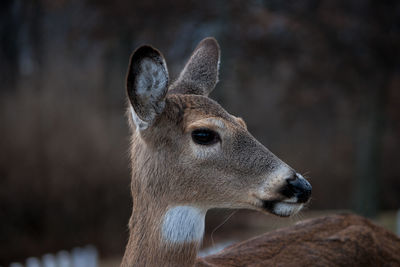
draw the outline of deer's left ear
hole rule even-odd
[[[170,87],[169,93],[194,94],[207,96],[215,87],[218,81],[220,57],[220,50],[217,40],[211,37],[209,37],[202,40],[195,49],[176,82]]]
[[[164,110],[165,104],[165,98],[168,87],[168,80],[169,80],[167,67],[164,58],[160,52],[150,46],[140,46],[131,56],[127,76],[127,93],[130,101],[131,107],[132,118],[136,126],[139,130],[143,130],[151,126],[154,122],[157,116]]]

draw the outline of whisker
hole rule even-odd
[[[213,237],[213,234],[228,221],[238,210],[233,211],[228,217],[226,217],[224,221],[216,227],[215,227],[211,233],[210,237],[211,237],[212,246],[214,247],[215,245]]]

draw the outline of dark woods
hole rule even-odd
[[[400,138],[400,23],[400,4],[396,1],[277,1],[137,1],[23,1],[5,0],[0,2],[0,196],[0,264],[29,256],[89,243],[95,244],[103,255],[122,253],[126,240],[126,224],[130,211],[128,145],[128,132],[124,116],[126,104],[124,82],[129,56],[132,50],[140,44],[149,43],[161,49],[170,64],[170,75],[173,80],[197,42],[207,36],[215,36],[223,49],[219,88],[212,96],[231,112],[245,119],[251,132],[269,148],[311,179],[314,193],[313,209],[352,209],[371,218],[384,209],[394,209],[400,207],[400,166],[397,162]]]

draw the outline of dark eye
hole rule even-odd
[[[194,142],[201,145],[211,145],[217,143],[220,139],[218,133],[217,133],[214,131],[207,129],[197,129],[193,131],[191,135]]]

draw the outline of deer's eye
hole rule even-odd
[[[216,132],[209,129],[197,129],[193,131],[191,135],[194,142],[201,145],[211,145],[217,143],[220,139],[219,135]]]

